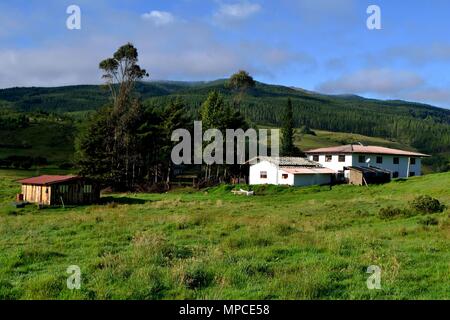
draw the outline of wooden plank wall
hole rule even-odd
[[[359,171],[355,170],[350,170],[349,179],[349,183],[353,185],[363,185],[363,173]]]
[[[78,181],[66,183],[56,184],[49,186],[26,185],[22,185],[22,193],[24,196],[24,200],[33,203],[38,203],[46,205],[69,205],[76,205],[97,203],[100,199],[100,187],[96,184],[87,182]],[[90,193],[84,193],[84,185],[88,185],[92,186]],[[61,192],[61,186],[66,186],[66,192]]]

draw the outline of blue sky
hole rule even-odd
[[[0,2],[0,87],[25,86],[47,86],[101,83],[101,75],[98,69],[98,62],[112,54],[117,47],[129,41],[138,47],[140,54],[140,64],[148,70],[152,80],[210,80],[227,77],[239,69],[248,70],[258,81],[299,87],[330,94],[354,94],[383,99],[402,99],[428,103],[443,107],[450,107],[450,23],[450,0],[417,1],[395,0],[285,0],[273,1],[251,0],[199,0],[155,1],[131,0],[127,1],[85,0],[9,0]],[[381,8],[382,30],[367,30],[367,7],[373,3]],[[66,29],[67,7],[74,4],[81,8],[81,30]]]

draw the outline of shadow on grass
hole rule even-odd
[[[119,204],[144,204],[148,202],[150,202],[150,200],[138,199],[139,198],[122,197],[118,197],[108,196],[106,197],[102,197],[100,201],[100,204],[112,204],[110,203]]]

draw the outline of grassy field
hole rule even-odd
[[[104,196],[105,204],[84,207],[37,209],[34,205],[20,210],[10,205],[19,188],[15,180],[32,173],[24,171],[0,171],[0,299],[376,299],[450,299],[450,252],[449,248],[450,232],[449,209],[430,218],[424,215],[383,219],[378,216],[379,209],[390,205],[400,208],[408,208],[408,202],[418,195],[429,194],[450,206],[450,173],[430,175],[380,186],[362,187],[347,186],[299,188],[259,187],[254,197],[232,196],[228,185],[202,191],[183,189],[165,194],[125,194]],[[78,264],[82,273],[82,289],[72,291],[66,288],[67,267]],[[381,290],[367,290],[367,268],[371,265],[381,266]]]
[[[74,137],[75,131],[74,126],[69,123],[63,122],[59,123],[54,121],[42,121],[38,123],[32,123],[29,127],[20,129],[10,130],[0,128],[0,141],[13,145],[21,146],[25,144],[28,148],[0,147],[0,159],[10,156],[20,156],[43,157],[52,163],[61,163],[73,160],[74,148]]]
[[[303,150],[307,150],[317,148],[350,144],[354,144],[361,143],[365,145],[374,145],[406,150],[414,150],[414,149],[406,145],[394,141],[390,141],[382,138],[372,137],[356,134],[324,131],[320,130],[314,130],[316,135],[309,135],[311,134],[302,135],[297,133],[295,136],[295,144]]]

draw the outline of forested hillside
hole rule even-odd
[[[196,116],[200,105],[204,101],[211,90],[216,90],[222,93],[227,101],[235,105],[252,123],[279,126],[281,122],[281,112],[276,112],[286,104],[287,98],[292,98],[295,123],[297,127],[306,126],[311,128],[330,131],[355,133],[394,140],[411,146],[425,152],[434,154],[450,152],[450,110],[442,109],[427,105],[400,101],[383,101],[363,98],[358,96],[337,96],[323,95],[299,89],[260,83],[247,91],[237,105],[235,101],[236,93],[228,86],[224,79],[210,82],[141,82],[135,90],[148,107],[160,107],[166,105],[168,100],[180,95],[189,107],[192,117]],[[70,86],[54,88],[16,88],[0,90],[0,107],[2,111],[0,121],[1,128],[6,130],[8,122],[15,121],[14,127],[26,125],[26,120],[19,117],[22,112],[39,112],[60,113],[94,110],[108,103],[108,90],[101,86]]]

